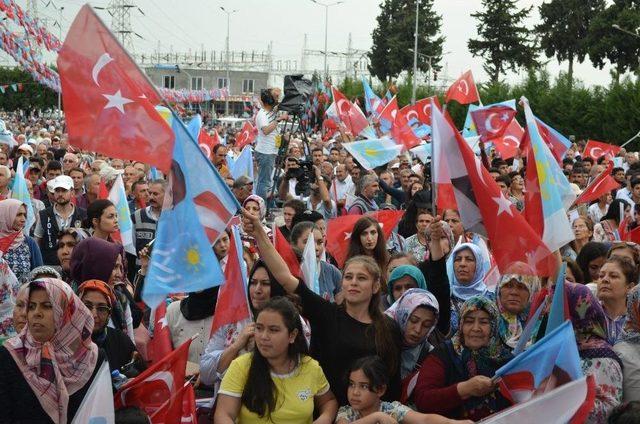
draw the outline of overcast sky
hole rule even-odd
[[[144,14],[132,9],[132,27],[143,39],[135,38],[135,50],[139,53],[150,53],[157,50],[159,42],[162,51],[174,50],[185,53],[189,49],[224,50],[227,27],[226,16],[220,9],[221,5],[229,10],[238,10],[231,18],[230,38],[232,50],[266,51],[269,41],[273,41],[273,53],[276,60],[300,60],[304,34],[308,34],[308,48],[321,50],[324,46],[324,8],[307,0],[130,0],[130,4],[136,4]],[[442,32],[446,39],[444,46],[445,55],[442,63],[450,77],[455,78],[469,67],[480,82],[487,79],[480,59],[472,57],[467,48],[468,39],[476,36],[476,20],[469,15],[481,8],[481,0],[435,0],[435,9],[442,17]],[[329,7],[328,50],[346,50],[348,34],[352,34],[353,48],[368,50],[371,46],[371,34],[375,26],[380,0],[344,0],[343,4]],[[575,67],[575,74],[587,84],[607,85],[610,80],[608,69],[596,70],[588,61]],[[54,5],[64,6],[62,24],[63,36],[83,2],[79,0],[53,0]],[[58,15],[53,4],[39,0],[39,15],[49,19],[49,28]],[[519,7],[535,6],[528,25],[533,26],[538,20],[537,8],[544,0],[518,0]],[[552,58],[547,67],[553,76],[560,70],[566,70],[566,63],[559,64]],[[511,82],[519,81],[521,75],[509,74],[506,79]],[[100,16],[109,24],[112,18],[104,11],[99,11]],[[322,58],[317,58],[311,63],[315,67],[322,69]],[[107,6],[108,0],[89,2],[94,6]],[[26,6],[26,0],[18,0],[19,5]]]

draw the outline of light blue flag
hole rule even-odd
[[[166,196],[158,226],[148,273],[143,291],[143,301],[152,308],[157,307],[168,294],[200,291],[221,284],[225,278],[211,246],[223,232],[239,208],[239,204],[222,178],[202,152],[180,119],[173,112],[169,118],[175,137],[172,168],[168,180],[171,189],[166,192],[173,194]]]
[[[234,180],[239,178],[241,176],[249,176],[253,181],[254,177],[254,168],[252,151],[251,146],[247,145],[243,149],[238,157],[233,163],[229,165],[229,170]]]
[[[202,127],[202,118],[200,114],[197,114],[188,122],[187,127],[188,131],[192,138],[197,142],[199,136],[200,130]]]
[[[551,152],[548,146],[543,140],[540,134],[536,119],[528,103],[525,98],[524,107],[531,147],[535,160],[539,191],[532,190],[540,199],[542,206],[544,225],[542,239],[550,251],[558,250],[573,240],[575,236],[566,212],[571,206],[575,200],[576,196],[561,168]]]
[[[397,157],[404,146],[397,144],[389,138],[383,138],[381,139],[376,139],[352,142],[343,144],[343,146],[365,169],[370,170],[376,167],[384,165]]]
[[[366,138],[367,139],[375,139],[378,137],[377,136],[374,129],[370,126],[368,126],[360,132],[359,136],[362,136]]]
[[[549,313],[545,335],[549,335],[554,330],[562,325],[565,320],[565,295],[564,286],[566,270],[567,266],[566,262],[563,262],[558,275],[554,290],[554,294]]]
[[[416,155],[423,164],[426,164],[431,161],[432,153],[432,145],[428,143],[425,143],[411,149],[410,151]]]
[[[362,77],[362,81],[364,92],[365,102],[365,106],[368,113],[373,116],[377,117],[384,107],[384,103],[382,101],[373,91],[367,82],[365,77]]]
[[[30,194],[26,182],[24,175],[24,172],[16,172],[11,189],[11,197],[23,202],[26,206],[27,214],[24,230],[25,235],[29,235],[30,228],[36,223],[35,215]],[[17,169],[19,170],[24,168],[23,163],[24,156],[20,156],[18,160]]]

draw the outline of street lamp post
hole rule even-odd
[[[322,3],[316,0],[311,0],[312,2],[324,7],[325,7],[325,30],[324,53],[324,69],[325,79],[328,79],[328,71],[327,58],[328,52],[327,48],[328,34],[328,11],[329,7],[344,3],[344,1],[339,1],[332,3]]]
[[[418,39],[419,17],[419,7],[420,1],[416,0],[415,24],[414,39],[414,55],[413,70],[412,93],[411,102],[413,106],[416,101],[416,95],[417,73],[418,46]]]
[[[227,14],[227,26],[226,49],[226,84],[227,92],[225,98],[225,115],[229,116],[229,105],[230,83],[230,53],[229,49],[230,25],[230,16],[234,13],[238,12],[238,10],[233,10],[229,11],[220,5],[220,9]]]

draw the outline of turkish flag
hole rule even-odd
[[[386,239],[390,238],[393,231],[396,227],[404,214],[404,211],[384,210],[371,212],[370,215],[376,219],[379,223]]]
[[[235,230],[233,230],[228,251],[228,258],[224,273],[225,281],[220,287],[210,333],[210,338],[220,328],[225,325],[235,323],[250,318],[250,314],[245,290],[246,284],[243,277],[238,249],[241,245],[241,241],[237,239]]]
[[[220,143],[220,141],[218,137],[217,136],[217,131],[216,133],[215,131],[213,136],[208,133],[208,132],[203,129],[205,128],[201,128],[199,133],[198,136],[198,143],[204,145],[208,147],[209,151],[211,151],[215,145]]]
[[[422,99],[418,101],[413,105],[408,105],[399,110],[401,111],[399,112],[404,113],[408,121],[415,119],[421,123],[427,125],[431,126],[431,105],[432,99],[437,108],[442,108],[436,95],[428,98]]]
[[[617,155],[620,151],[621,147],[598,141],[592,140],[588,140],[583,153],[581,157],[590,157],[595,160],[596,160],[603,156],[607,155],[611,159]]]
[[[421,138],[417,137],[410,125],[409,126],[408,120],[404,113],[399,111],[395,115],[395,119],[391,127],[391,138],[398,144],[402,144],[408,150],[421,144]]]
[[[527,264],[540,276],[554,275],[557,267],[554,257],[544,243],[510,201],[502,193],[496,183],[459,133],[442,115],[439,111],[434,111],[434,131],[443,141],[443,150],[450,170],[456,198],[464,221],[473,218],[473,224],[466,225],[468,229],[480,234],[485,234],[492,243],[492,251],[500,271],[504,273],[513,263],[522,262]]]
[[[166,301],[164,301],[155,309],[154,316],[153,338],[147,343],[147,359],[149,363],[154,363],[158,362],[173,350],[170,332],[167,321],[165,317],[166,313]]]
[[[502,136],[505,132],[515,116],[517,111],[507,106],[501,105],[496,105],[470,112],[471,116],[476,126],[477,131],[480,136],[481,140],[485,142]]]
[[[587,203],[597,199],[601,196],[615,189],[620,189],[620,184],[612,177],[611,173],[613,168],[613,162],[610,161],[606,169],[590,184],[585,189],[575,201],[574,204]]]
[[[340,119],[347,127],[352,134],[356,136],[366,128],[369,126],[367,119],[359,108],[351,103],[341,92],[334,87],[331,88],[336,111]]]
[[[273,232],[273,243],[276,249],[280,254],[288,266],[292,274],[297,277],[301,277],[302,275],[301,271],[300,264],[296,255],[291,246],[279,229],[276,225],[274,225]]]
[[[183,387],[169,399],[162,404],[150,417],[151,423],[165,424],[172,423],[197,423],[195,396],[194,388],[189,381],[184,383]]]
[[[351,235],[355,223],[363,216],[359,215],[347,215],[331,219],[327,222],[327,234],[326,249],[336,260],[336,261],[341,269],[344,265],[349,247]]]
[[[127,381],[114,395],[114,408],[119,409],[125,407],[135,406],[144,410],[147,415],[152,415],[160,409],[164,407],[166,402],[179,396],[184,385],[186,366],[191,338],[175,350],[148,368],[136,377]],[[182,416],[183,405],[181,400],[177,402],[171,402],[172,406],[154,417],[153,423],[163,423],[166,415],[173,416]],[[167,421],[171,423],[180,421]]]
[[[236,146],[239,150],[246,145],[252,143],[256,136],[257,130],[249,121],[245,121],[239,135],[236,138]]]
[[[502,136],[491,140],[493,143],[496,150],[504,160],[514,157],[521,145],[521,142],[525,133],[522,127],[515,118],[509,124]]]
[[[390,101],[388,101],[380,113],[378,117],[379,120],[388,122],[391,126],[396,118],[399,109],[395,95]]]
[[[2,238],[0,238],[0,256],[1,258],[4,254],[9,248],[17,236],[22,231],[17,231],[15,232],[10,234]]]
[[[65,115],[71,144],[83,150],[102,153],[111,157],[138,161],[152,165],[168,174],[172,159],[174,135],[170,127],[154,107],[161,103],[161,98],[148,79],[98,17],[90,6],[84,5],[72,23],[58,56],[57,63],[61,84]]]
[[[474,103],[479,101],[479,96],[477,88],[475,84],[471,70],[464,73],[460,78],[453,83],[447,91],[445,97],[445,102],[447,103],[452,100],[454,100],[463,105]]]

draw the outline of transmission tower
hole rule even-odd
[[[134,34],[131,25],[131,9],[138,7],[130,0],[110,0],[107,9],[112,18],[111,29],[126,50],[133,53],[133,44],[132,35]]]

